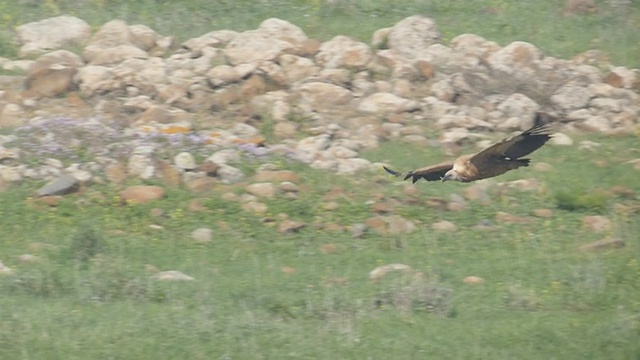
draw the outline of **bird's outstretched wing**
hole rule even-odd
[[[404,176],[404,180],[411,178],[413,183],[417,182],[419,179],[423,179],[427,181],[440,181],[447,171],[448,171],[453,167],[453,163],[449,162],[442,163],[417,169],[406,173],[402,173],[391,169],[383,165],[384,170],[388,173],[394,176],[399,177]]]
[[[506,138],[497,143],[490,146],[471,157],[470,161],[477,167],[481,168],[487,165],[490,159],[494,157],[507,158],[513,160],[518,159],[531,153],[543,146],[551,137],[550,130],[547,125],[538,124],[521,133],[511,137]]]

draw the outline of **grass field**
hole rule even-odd
[[[511,172],[499,180],[536,177],[548,189],[542,193],[512,192],[495,195],[489,205],[471,202],[466,210],[456,212],[438,211],[421,204],[399,206],[395,212],[421,224],[413,234],[388,237],[372,234],[356,240],[348,233],[319,230],[321,224],[332,223],[348,226],[374,215],[368,202],[377,193],[386,198],[406,199],[397,180],[384,177],[350,179],[308,169],[293,163],[280,162],[281,166],[299,172],[308,190],[297,200],[269,200],[270,217],[282,212],[311,225],[299,233],[284,235],[255,216],[242,212],[238,204],[222,201],[217,191],[200,198],[209,212],[192,214],[186,209],[193,196],[181,189],[170,189],[167,198],[149,205],[120,206],[116,188],[94,185],[82,194],[67,196],[55,210],[29,204],[35,183],[1,194],[2,261],[16,270],[15,274],[0,277],[0,358],[7,359],[79,359],[96,358],[147,359],[364,358],[376,359],[457,358],[578,359],[636,359],[640,354],[640,251],[637,234],[640,230],[639,216],[616,211],[615,203],[638,207],[638,198],[607,197],[590,208],[568,211],[557,209],[557,191],[590,194],[619,184],[640,193],[637,171],[624,161],[638,157],[637,137],[610,139],[593,139],[603,144],[598,154],[579,152],[576,147],[545,147],[534,155],[535,162],[548,161],[557,171],[543,173],[528,169]],[[388,143],[366,156],[372,160],[391,161],[404,168],[414,165],[415,159],[433,160],[443,155],[401,144]],[[403,263],[423,273],[426,280],[419,283],[407,276],[392,274],[375,283],[367,275],[375,267],[391,263]],[[498,211],[527,216],[535,207],[555,210],[553,218],[535,218],[532,224],[499,223],[493,219]],[[418,185],[421,200],[461,193],[469,185],[422,183]],[[165,283],[149,280],[148,264],[163,270],[175,269],[197,278],[193,282]],[[591,252],[578,251],[579,246],[608,236],[624,239],[626,248]],[[601,214],[614,221],[611,231],[597,234],[582,228],[583,216]],[[335,186],[343,187],[346,198],[338,200],[340,208],[329,212],[321,209],[321,197]],[[189,236],[198,227],[214,228],[213,243],[197,245]],[[438,220],[450,220],[460,227],[456,233],[437,233],[429,225]],[[20,264],[17,256],[31,252],[40,258],[35,264]],[[495,231],[478,230],[473,226],[486,219],[499,227]],[[486,282],[473,286],[462,282],[465,276],[481,276]],[[149,214],[153,207],[165,210],[160,218]],[[592,160],[607,160],[604,167],[594,166]]]
[[[28,181],[0,194],[0,260],[15,272],[0,276],[0,359],[607,359],[640,359],[640,190],[639,171],[626,161],[640,158],[640,141],[637,135],[617,138],[588,137],[602,144],[598,151],[579,150],[578,145],[566,147],[546,146],[532,155],[534,163],[547,162],[555,170],[544,172],[529,168],[509,172],[495,181],[535,178],[543,184],[543,192],[489,190],[491,203],[470,202],[462,212],[441,211],[426,205],[427,200],[463,193],[470,184],[417,183],[418,203],[411,203],[399,180],[379,174],[342,177],[277,158],[268,160],[300,174],[302,190],[299,200],[268,199],[270,222],[242,210],[239,203],[222,200],[223,189],[196,196],[181,188],[167,188],[167,198],[147,205],[121,206],[116,186],[94,184],[81,193],[66,196],[55,209],[31,202],[35,190],[43,184]],[[552,56],[567,57],[591,48],[603,49],[618,65],[640,66],[639,2],[620,14],[599,2],[601,11],[592,16],[561,18],[562,1],[451,0],[351,1],[260,1],[66,0],[24,1],[0,0],[1,27],[0,56],[16,54],[8,33],[18,24],[64,13],[77,15],[97,27],[115,17],[148,25],[163,34],[185,39],[216,29],[250,30],[269,17],[277,16],[300,26],[309,36],[323,40],[344,33],[368,42],[372,32],[415,13],[428,15],[436,19],[447,41],[459,34],[473,32],[503,44],[516,40],[530,41]],[[412,234],[386,236],[370,233],[359,239],[346,232],[325,230],[328,223],[349,227],[373,216],[371,200],[386,203],[400,202],[393,212],[419,224]],[[440,150],[417,148],[406,144],[386,142],[363,157],[391,163],[401,171],[444,159]],[[397,272],[373,283],[368,273],[380,265],[402,263],[423,274],[421,279]],[[496,221],[498,211],[526,217],[539,207],[554,210],[551,218],[534,218],[528,225]],[[160,282],[152,280],[150,268],[181,271],[195,278],[195,282]],[[581,245],[607,238],[620,238],[627,244],[624,248],[585,252],[577,250]],[[309,225],[297,234],[280,234],[276,228],[280,212]],[[599,234],[584,228],[581,222],[586,215],[604,215],[612,221],[611,229]],[[212,243],[196,244],[189,234],[201,226],[215,230]],[[323,210],[324,196],[338,187],[343,190],[336,210]],[[459,226],[454,233],[433,231],[430,224],[445,219]],[[189,212],[189,202],[197,196],[208,211]],[[615,185],[634,192],[626,196],[608,194]],[[481,276],[485,283],[473,285],[462,282],[466,276]],[[38,256],[35,262],[22,263],[18,258],[25,253]],[[249,174],[261,164],[254,161],[241,165]],[[474,226],[488,222],[498,227],[489,231]],[[162,209],[160,216],[150,214],[154,208]],[[241,184],[229,190],[242,193]]]

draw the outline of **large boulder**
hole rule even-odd
[[[352,100],[353,96],[352,92],[349,90],[340,86],[321,82],[310,82],[302,85],[298,88],[299,95],[301,96],[301,101],[302,105],[306,105],[311,111],[321,111],[334,108],[335,106],[344,105],[348,103]]]
[[[235,36],[227,45],[224,50],[227,61],[232,65],[270,60],[275,60],[279,55],[287,53],[296,54],[308,39],[305,33],[298,27],[286,21],[274,18],[265,20],[256,30],[246,31]]]
[[[435,22],[431,19],[423,16],[415,15],[404,19],[394,25],[389,33],[387,40],[389,48],[397,51],[409,59],[413,59],[422,57],[424,51],[431,45],[441,43],[441,34]]]
[[[75,17],[65,15],[46,19],[18,26],[16,29],[18,41],[22,46],[19,51],[21,57],[40,54],[47,51],[58,49],[66,46],[70,46],[84,43],[89,37],[91,33],[90,25],[83,20]]]
[[[544,56],[541,50],[531,44],[526,42],[516,41],[499,50],[492,53],[487,59],[488,64],[494,69],[509,75],[513,75],[519,78],[533,76],[535,76],[536,65]]]
[[[66,50],[58,50],[39,57],[29,70],[25,85],[27,91],[31,96],[38,97],[52,97],[67,92],[72,88],[73,80],[78,68],[85,64],[78,55]]]
[[[316,62],[320,65],[326,68],[343,68],[362,69],[372,59],[372,52],[369,46],[363,43],[354,40],[346,36],[337,36],[332,39],[322,44],[316,57]]]
[[[135,33],[132,33],[131,29],[123,20],[113,20],[103,25],[100,29],[91,39],[88,46],[83,51],[83,57],[90,65],[108,65],[118,63],[126,59],[135,58],[148,58],[147,52],[135,44],[145,47],[150,44],[145,44],[148,40],[144,40],[140,34],[140,29],[136,28]]]

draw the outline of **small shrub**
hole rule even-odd
[[[74,258],[85,264],[97,255],[105,250],[105,245],[101,233],[92,226],[88,224],[81,224],[73,236],[69,249]]]
[[[536,290],[528,289],[524,288],[518,284],[519,285],[513,285],[509,287],[503,297],[506,307],[513,310],[538,311],[541,305],[541,302],[535,291]]]
[[[583,191],[574,191],[557,191],[554,196],[557,208],[570,211],[601,211],[605,209],[607,201],[607,198],[605,194],[601,192],[593,192],[587,193]]]
[[[378,293],[374,300],[374,304],[376,308],[392,307],[406,313],[412,313],[423,312],[432,313],[441,317],[454,317],[453,300],[453,290],[444,286],[433,280],[429,281],[410,275],[401,275],[390,280],[385,289]]]
[[[94,261],[91,268],[87,274],[83,283],[85,291],[84,293],[91,301],[104,302],[109,302],[121,300],[126,300],[160,302],[165,301],[167,297],[165,292],[152,281],[146,277],[142,277],[137,274],[123,261],[116,259],[109,259],[100,257]]]
[[[46,298],[63,296],[74,292],[74,282],[67,271],[61,267],[46,263],[36,264],[27,269],[23,269],[10,276],[2,277],[2,294],[19,293],[37,297],[42,297]]]

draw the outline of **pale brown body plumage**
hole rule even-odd
[[[538,124],[526,131],[514,136],[506,138],[499,142],[475,154],[462,155],[453,162],[446,162],[414,170],[405,174],[384,167],[385,171],[395,176],[404,176],[405,180],[411,178],[414,183],[420,179],[431,181],[440,180],[444,181],[451,180],[465,182],[469,182],[492,177],[500,175],[517,168],[529,165],[530,159],[522,158],[543,146],[551,137],[548,126]]]

